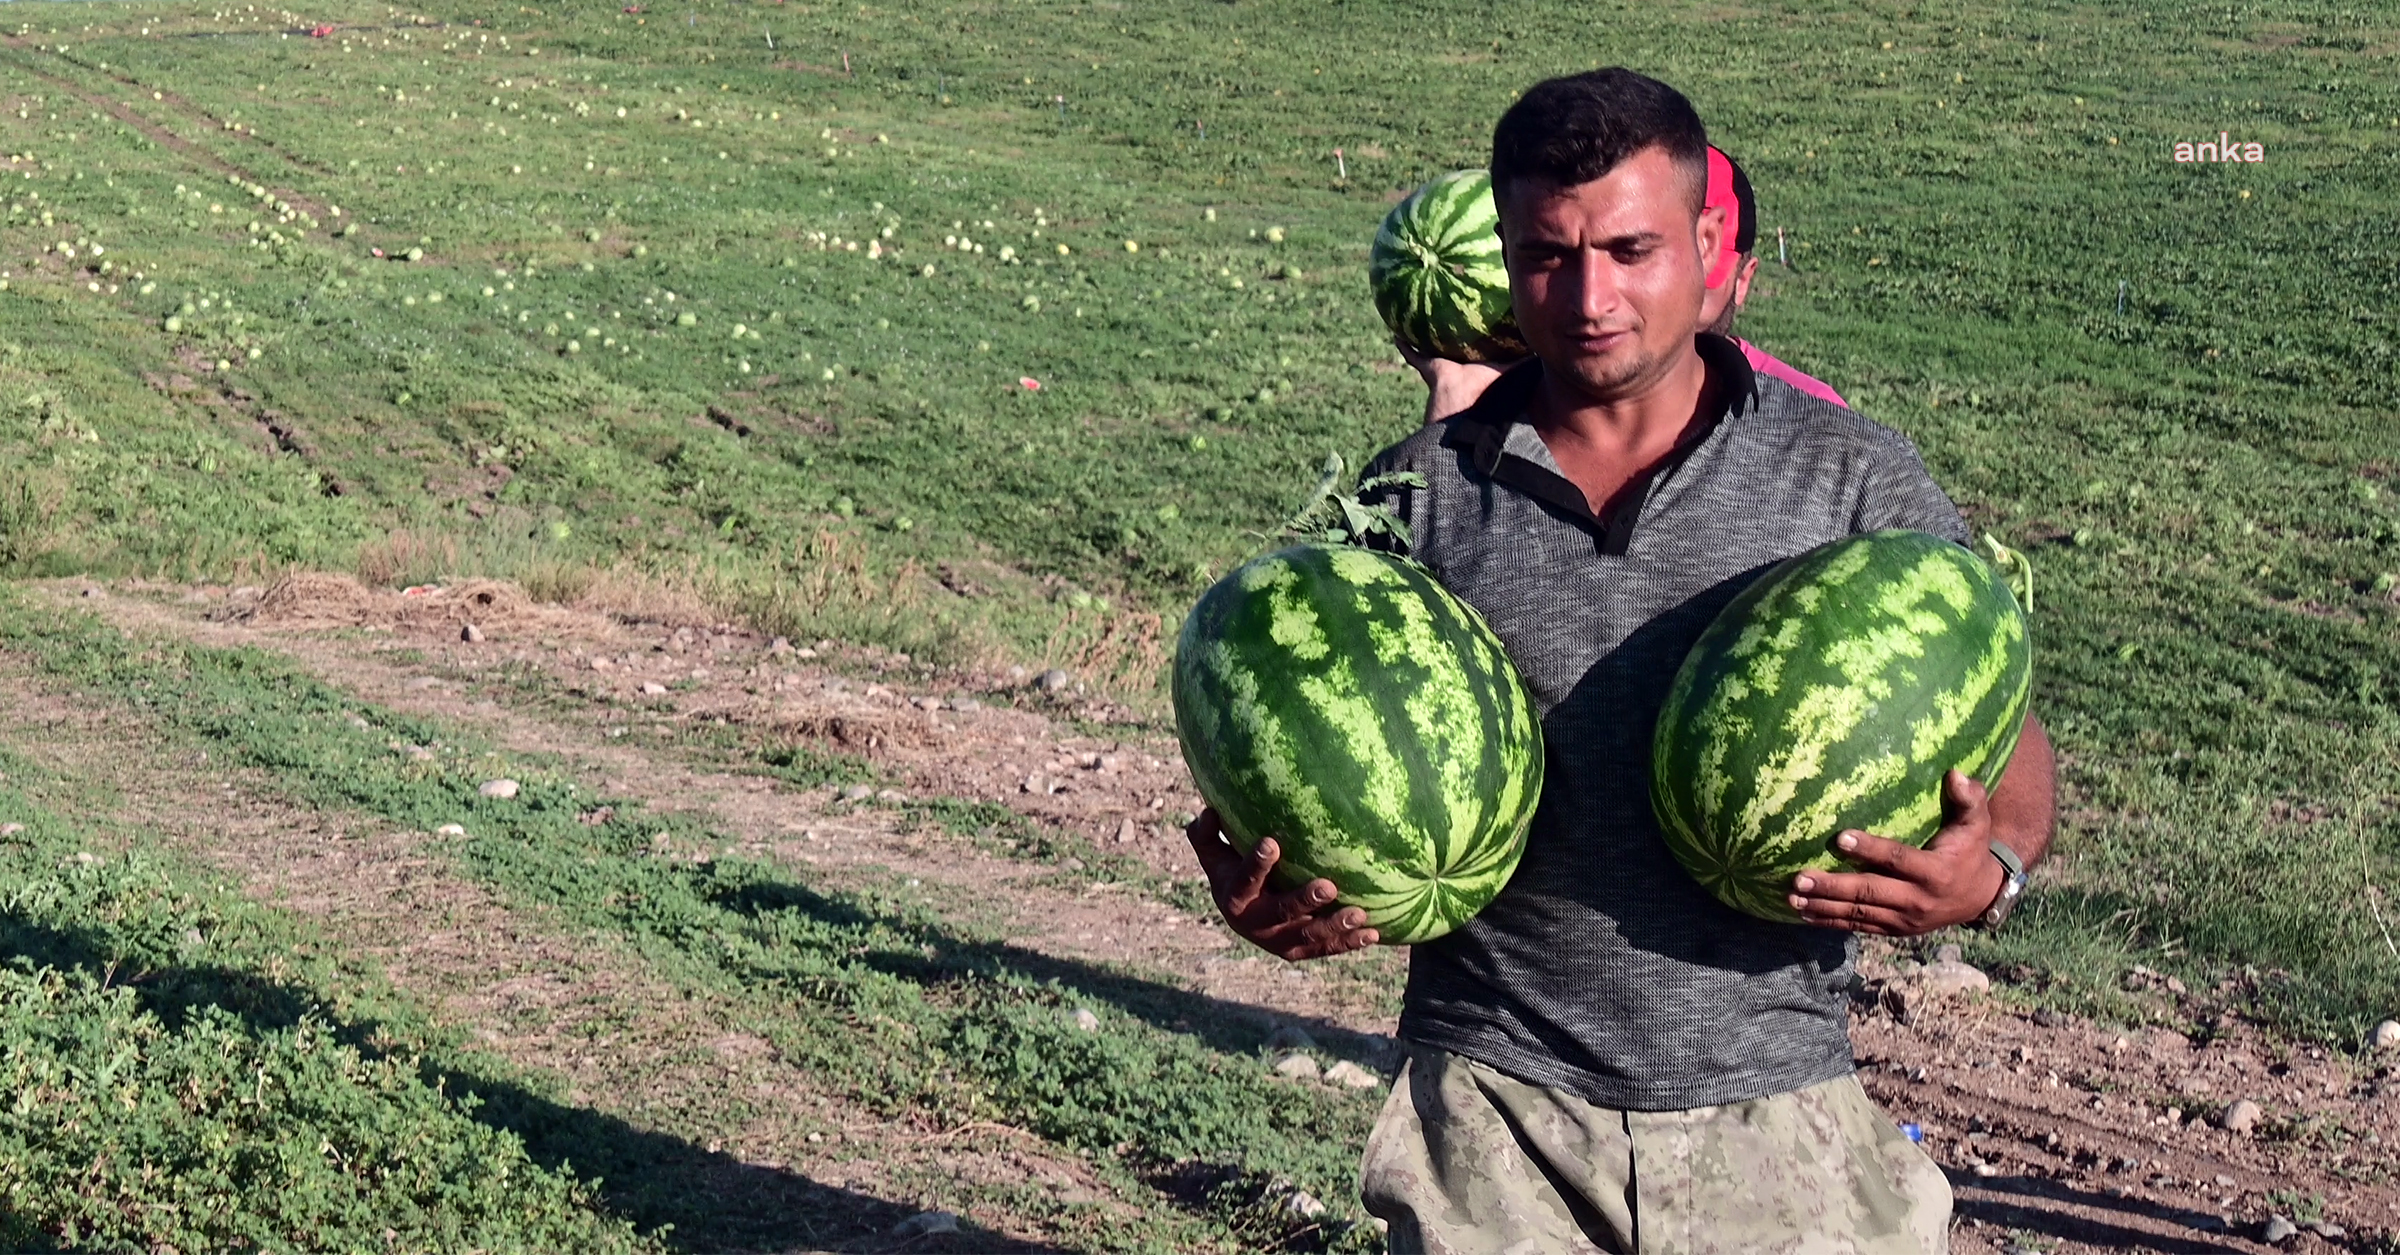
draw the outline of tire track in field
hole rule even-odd
[[[566,1103],[621,1119],[675,1199],[642,1223],[675,1222],[677,1241],[709,1249],[1043,1251],[1030,1222],[977,1209],[1013,1233],[968,1225],[952,1240],[892,1240],[888,1233],[928,1184],[1043,1179],[1097,1199],[1107,1187],[1032,1135],[990,1125],[955,1140],[887,1121],[829,1096],[741,1024],[741,1015],[648,976],[641,959],[601,937],[575,936],[536,914],[511,909],[422,848],[423,838],[371,818],[310,809],[282,799],[265,773],[211,766],[205,752],[52,682],[23,658],[0,650],[0,743],[62,775],[105,783],[120,799],[102,825],[134,843],[156,838],[183,857],[228,872],[248,898],[313,919],[346,952],[370,960],[441,1023],[467,1029],[476,1048],[567,1081]]]
[[[217,118],[186,98],[70,56],[44,50],[29,36],[0,35],[0,47],[17,54],[10,59],[15,68],[83,102],[89,108],[102,111],[207,173],[269,188],[274,196],[324,222],[329,216],[330,202],[298,191],[279,189],[213,149],[176,132],[140,112],[134,102],[122,101],[90,88],[42,64],[42,58],[54,59],[137,90],[157,92],[157,103],[215,124],[219,132],[238,134],[297,167],[327,176],[333,173],[251,132],[234,131],[229,120]]]

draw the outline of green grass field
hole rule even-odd
[[[1785,4],[1756,8],[1494,3],[1440,17],[1396,2],[691,4],[397,7],[343,1],[306,13],[253,5],[17,3],[0,17],[0,571],[251,582],[291,565],[351,570],[382,584],[491,573],[563,599],[600,589],[681,589],[777,632],[867,641],[943,663],[1067,661],[1145,710],[1160,707],[1160,662],[1183,607],[1292,506],[1329,450],[1357,461],[1410,429],[1422,398],[1365,299],[1366,241],[1398,193],[1480,155],[1511,93],[1553,72],[1624,63],[1680,85],[1758,185],[1767,265],[1741,330],[1912,437],[1971,520],[2035,561],[2037,695],[2065,764],[2059,852],[2006,932],[1968,948],[2056,1005],[2121,1014],[2120,977],[2136,963],[2214,988],[2287,1031],[2347,1047],[2400,1006],[2400,513],[2400,348],[2400,16],[2354,5]],[[1036,979],[967,946],[958,985],[987,993],[900,1017],[963,1044],[955,1080],[1066,1145],[1101,1146],[1169,1120],[1204,1151],[1247,1137],[1296,1148],[1285,1113],[1210,1098],[1211,1050],[1154,1027],[1107,1039],[1141,1066],[1190,1077],[1203,1111],[1062,1112],[1058,1076],[1016,1073]],[[363,1055],[307,1055],[352,1018],[192,1019],[34,967],[87,942],[58,932],[8,975],[0,1016],[146,1024],[162,1084],[222,1045],[448,1137],[425,1077]],[[678,948],[727,908],[695,886],[659,884],[679,916],[607,921],[702,987],[730,989],[753,969],[901,999],[799,922],[741,952]],[[338,744],[248,749],[308,790],[405,822],[425,781],[351,782]],[[49,853],[7,873],[8,928],[56,930],[66,893],[162,902],[155,886],[57,878]],[[492,1244],[629,1241],[566,1174],[542,1176],[539,1212]],[[84,682],[161,682],[19,620],[11,633]],[[522,864],[476,872],[560,910],[597,909],[544,878],[533,832]],[[2224,133],[2264,146],[2260,164],[2176,164],[2171,146]],[[845,1047],[864,1096],[896,1103],[870,1042]],[[335,1174],[307,1187],[352,1209],[390,1201]],[[1318,1182],[1355,1158],[1294,1148],[1285,1169]],[[879,938],[936,926],[868,911],[844,926]]]

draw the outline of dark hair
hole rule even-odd
[[[1704,204],[1707,178],[1707,134],[1697,113],[1683,94],[1657,80],[1618,66],[1538,82],[1504,112],[1495,127],[1490,174],[1496,196],[1504,201],[1507,187],[1529,177],[1567,188],[1599,179],[1630,156],[1659,146],[1688,176],[1695,213]]]
[[[1740,219],[1734,241],[1734,252],[1745,256],[1754,252],[1757,236],[1757,210],[1753,187],[1739,163],[1729,154],[1725,154],[1731,177]]]

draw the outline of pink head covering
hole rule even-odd
[[[1734,168],[1729,158],[1712,144],[1707,151],[1707,182],[1704,207],[1724,209],[1725,219],[1720,252],[1706,278],[1705,287],[1712,289],[1720,287],[1728,280],[1739,258],[1737,240],[1741,232],[1741,207],[1735,184]]]

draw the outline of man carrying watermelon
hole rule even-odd
[[[1486,908],[1442,938],[1414,947],[1399,1033],[1408,1060],[1365,1150],[1361,1192],[1399,1252],[1924,1252],[1945,1250],[1951,1196],[1942,1172],[1869,1101],[1853,1076],[1846,999],[1858,932],[1909,937],[1968,922],[1996,927],[2049,842],[2054,808],[2048,740],[2032,717],[1998,781],[1944,776],[1938,832],[1922,848],[1851,830],[1835,843],[1856,871],[1802,873],[1789,881],[1790,923],[1730,909],[1678,864],[1651,806],[1651,736],[1680,664],[1719,612],[1776,563],[1846,538],[1902,528],[1964,546],[1969,530],[1904,437],[1753,368],[1738,346],[1703,329],[1708,277],[1725,241],[1726,213],[1706,203],[1708,148],[1700,120],[1680,93],[1640,74],[1613,68],[1536,84],[1497,123],[1490,169],[1516,322],[1534,357],[1501,373],[1467,408],[1400,441],[1368,468],[1424,480],[1377,494],[1408,526],[1407,552],[1487,621],[1522,674],[1541,712],[1547,777],[1516,874]],[[1189,830],[1222,912],[1235,931],[1289,961],[1346,953],[1378,940],[1329,880],[1277,887],[1272,838],[1241,855],[1206,813]]]

